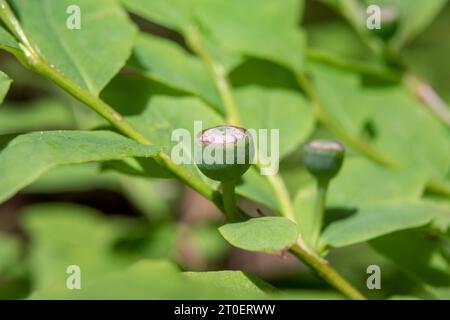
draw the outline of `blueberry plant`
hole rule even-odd
[[[450,119],[449,8],[446,0],[320,0],[0,0],[0,47],[3,51],[0,76],[0,185],[1,217],[17,194],[50,194],[108,189],[121,194],[142,214],[142,218],[106,217],[92,207],[63,201],[23,206],[19,223],[27,237],[25,242],[10,233],[0,233],[0,297],[37,298],[260,298],[343,298],[352,299],[404,297],[450,299]],[[172,132],[180,127],[193,131],[194,121],[202,121],[205,130],[199,142],[204,143],[212,132],[231,130],[243,135],[245,147],[252,143],[245,129],[279,129],[280,172],[272,175],[260,175],[260,163],[216,167],[203,163],[179,164],[171,158]],[[176,247],[189,242],[188,256],[201,255],[207,262],[223,260],[230,248],[289,258],[299,273],[283,281],[228,268],[192,267],[182,263]],[[174,213],[182,199],[178,186],[185,185],[215,205],[225,215],[219,226],[206,222],[181,231]],[[372,3],[381,7],[381,29],[368,29],[366,8]],[[71,275],[65,272],[72,264],[80,267],[81,290],[68,289]],[[371,290],[368,266],[379,266],[381,287]],[[23,89],[40,93],[22,102],[10,98]],[[70,27],[68,19],[79,19],[77,28]],[[325,18],[316,17],[316,12],[326,12]],[[246,264],[239,269],[252,270]],[[273,263],[286,263],[280,258]]]

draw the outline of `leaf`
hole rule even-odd
[[[121,68],[129,57],[136,33],[136,28],[129,20],[126,14],[120,7],[115,0],[100,0],[96,1],[84,0],[14,0],[13,2],[19,13],[20,19],[26,33],[45,59],[67,77],[74,81],[83,89],[97,95],[111,79]],[[65,25],[68,18],[67,8],[72,5],[79,6],[81,13],[81,28],[72,30]]]
[[[432,23],[434,19],[447,3],[447,0],[431,0],[425,1],[415,0],[411,0],[407,2],[400,0],[383,0],[369,1],[365,0],[366,4],[373,4],[383,6],[396,8],[399,12],[400,20],[398,29],[392,41],[393,41],[396,47],[400,48],[404,46],[425,29],[428,25]]]
[[[59,166],[46,172],[38,179],[28,186],[21,190],[22,193],[41,193],[51,194],[64,193],[83,192],[99,190],[108,190],[120,193],[148,218],[158,220],[171,214],[171,204],[175,199],[178,194],[178,190],[172,185],[172,181],[162,180],[148,179],[126,175],[110,170],[106,171],[102,170],[98,163],[87,163],[81,164]]]
[[[143,260],[137,263],[122,272],[112,273],[98,280],[87,286],[85,290],[77,292],[73,295],[73,298],[80,299],[169,299],[169,297],[176,299],[187,298],[190,294],[191,289],[188,283],[183,284],[182,279],[177,267],[172,263],[164,260],[148,261]]]
[[[352,156],[346,159],[340,172],[330,185],[327,195],[326,209],[348,210],[375,205],[384,205],[389,206],[389,203],[415,201],[420,199],[424,190],[425,186],[426,177],[418,172],[412,172],[404,170],[391,170],[380,166],[365,158]],[[312,230],[312,224],[314,220],[314,210],[316,195],[316,187],[315,183],[312,183],[299,189],[294,202],[295,211],[298,217],[298,221],[302,222],[299,226],[301,233],[308,243]],[[336,212],[331,212],[325,218],[332,218]]]
[[[145,247],[139,251],[139,255],[133,255],[128,247],[124,253],[118,250],[120,242],[128,236],[137,237],[136,229],[129,228],[135,226],[134,221],[123,218],[106,219],[94,210],[82,206],[67,204],[40,204],[27,208],[24,213],[24,225],[30,236],[31,252],[30,261],[33,278],[34,289],[30,299],[179,299],[198,298],[232,296],[220,290],[213,295],[209,287],[197,284],[185,278],[174,264],[161,260],[144,260],[134,263],[139,257],[151,255],[160,255],[169,248],[161,248],[162,242],[154,243],[156,237],[160,240],[174,234],[173,226],[160,234],[159,229],[152,229],[151,242],[145,241]],[[69,290],[66,286],[67,275],[66,270],[69,265],[79,265],[81,272],[81,282],[82,290]],[[141,225],[143,221],[136,221]]]
[[[275,290],[270,285],[260,280],[250,276],[240,271],[211,271],[209,272],[185,272],[184,274],[188,279],[201,284],[208,288],[211,292],[211,294],[217,294],[214,292],[224,291],[231,297],[234,299],[245,299],[249,297],[253,299],[262,299],[267,297],[267,294],[261,289],[268,289],[271,291]]]
[[[43,99],[41,100],[34,100],[30,103],[6,103],[0,110],[0,134],[20,133],[48,129],[69,129],[74,127],[74,122],[73,115],[70,109],[59,101],[51,99]]]
[[[290,89],[298,93],[298,84],[294,75],[287,69],[277,64],[267,60],[249,57],[237,66],[230,72],[228,77],[231,85],[237,89],[246,86],[260,86],[258,87],[277,89],[275,88]],[[266,76],[270,73],[270,77]]]
[[[397,203],[360,207],[357,212],[350,217],[333,222],[323,231],[322,238],[327,245],[334,247],[342,247],[373,239],[396,231],[414,228],[428,224],[435,217],[441,214],[436,207],[419,202],[411,203]]]
[[[254,218],[247,221],[239,223],[227,224],[219,228],[219,231],[228,242],[234,246],[245,250],[257,252],[276,253],[283,250],[287,250],[292,245],[296,242],[298,233],[296,224],[287,218],[279,217],[264,217],[260,218]]]
[[[380,64],[375,55],[363,42],[360,38],[349,25],[342,21],[332,20],[306,26],[308,41],[309,54],[313,50],[318,50],[332,56],[345,57],[364,64]],[[334,34],[331,38],[330,33]]]
[[[293,91],[281,90],[275,90],[271,91],[254,86],[249,88],[244,88],[237,91],[235,97],[243,121],[246,128],[260,129],[277,129],[290,134],[281,134],[280,151],[282,157],[291,151],[311,133],[314,123],[312,109],[301,95]],[[223,108],[211,78],[202,62],[186,53],[182,49],[166,40],[148,36],[141,36],[135,47],[135,57],[144,68],[146,74],[152,79],[188,92],[198,95],[223,112]],[[278,112],[281,105],[284,112]]]
[[[392,43],[396,49],[401,49],[431,23],[435,17],[443,8],[447,2],[446,0],[432,0],[428,1],[412,0],[407,2],[402,0],[365,0],[362,2],[354,0],[322,0],[334,7],[345,16],[357,31],[366,37],[370,37],[370,30],[367,30],[366,23],[367,16],[365,8],[369,5],[376,5],[396,11],[399,15],[398,27],[391,40]]]
[[[433,220],[432,224],[432,228],[436,230],[438,230],[442,233],[445,233],[449,231],[450,223],[450,198],[448,197],[435,197],[431,196],[424,199],[425,200],[441,209],[443,213],[442,215]]]
[[[401,7],[402,13],[402,20],[399,32],[395,40],[399,42],[399,46],[406,44],[427,27],[444,7],[447,3],[447,0],[443,0],[419,1],[415,0],[414,3],[409,3],[407,6],[403,1],[396,0],[395,2]]]
[[[291,0],[282,2],[269,0],[260,1],[250,0],[244,2],[236,0],[218,0],[214,1],[202,0],[191,0],[187,1],[173,0],[168,1],[160,0],[147,1],[141,0],[122,0],[125,5],[133,12],[161,25],[174,29],[186,36],[192,26],[197,26],[201,31],[203,40],[211,41],[227,50],[244,55],[249,55],[271,60],[297,72],[303,70],[303,54],[305,46],[305,39],[304,35],[297,25],[301,12],[303,1]]]
[[[342,169],[338,176],[333,180],[329,187],[327,206],[332,207],[358,207],[362,205],[366,205],[413,200],[418,200],[424,191],[426,179],[424,175],[419,172],[415,172],[404,170],[392,170],[384,168],[364,158],[358,157],[349,157],[344,161]]]
[[[37,291],[29,298],[34,299],[123,299],[179,299],[188,297],[191,289],[185,281],[183,286],[181,275],[178,271],[177,267],[168,261],[160,260],[144,260],[134,264],[127,268],[117,269],[116,272],[104,272],[88,278],[84,275],[85,283],[82,282],[82,290],[68,290],[65,286],[65,280],[63,286],[56,286],[51,289]]]
[[[25,209],[23,213],[23,224],[31,239],[30,262],[34,286],[34,290],[44,290],[53,288],[57,291],[68,291],[66,287],[67,269],[69,265],[78,265],[81,269],[83,281],[91,281],[106,272],[115,270],[127,263],[113,254],[112,247],[121,234],[116,225],[117,221],[107,220],[96,211],[86,207],[70,204],[38,204]]]
[[[310,300],[308,301],[315,300],[343,300],[346,298],[335,291],[329,290],[307,289],[309,290],[297,290],[287,289],[289,290],[284,290],[272,296],[274,299],[287,300]]]
[[[4,201],[35,180],[43,173],[55,167],[60,165],[119,159],[130,157],[148,157],[155,156],[159,151],[160,147],[141,145],[118,134],[106,131],[91,132],[87,131],[51,131],[47,132],[38,132],[14,136],[1,136],[0,141],[0,171],[3,172],[2,182],[0,186],[0,200]]]
[[[153,80],[160,82],[170,87],[185,91],[204,99],[219,111],[223,113],[223,107],[219,96],[212,80],[205,65],[196,57],[188,53],[176,44],[171,41],[153,36],[141,34],[136,43],[134,49],[134,58],[138,64],[137,68],[142,70],[146,76]]]
[[[148,100],[144,110],[141,114],[127,118],[152,141],[156,141],[165,147],[171,153],[173,147],[179,144],[190,147],[191,153],[185,153],[190,157],[188,166],[193,173],[197,170],[194,164],[193,152],[194,140],[196,136],[194,129],[194,125],[196,121],[201,121],[202,130],[204,129],[222,124],[223,120],[220,116],[199,99],[191,97],[172,97],[157,95]],[[189,139],[172,140],[172,133],[177,129],[186,130],[189,134]]]
[[[280,210],[278,202],[274,195],[273,190],[271,186],[265,178],[260,174],[260,169],[254,168],[250,168],[246,173],[241,179],[242,183],[237,185],[236,190],[237,193],[247,198],[263,204],[276,211]]]
[[[439,299],[448,299],[450,296],[450,269],[448,252],[444,250],[445,244],[443,238],[434,238],[429,236],[420,229],[397,232],[369,242],[370,246],[374,248],[379,253],[395,263],[397,267],[413,278],[419,281],[424,285],[426,290],[430,292]]]
[[[320,97],[322,103],[328,114],[348,132],[355,135],[360,133],[363,125],[370,116],[370,109],[366,107],[362,101],[363,98],[360,86],[361,84],[358,75],[321,64],[313,63],[310,66],[313,79],[317,93]]]
[[[402,87],[386,88],[366,90],[366,106],[373,111],[371,120],[376,136],[374,143],[379,149],[385,152],[399,163],[401,167],[415,174],[425,174],[430,178],[440,179],[448,172],[450,165],[449,159],[450,149],[450,140],[447,133],[442,125],[412,94]]]
[[[52,290],[38,292],[30,298],[35,299],[47,299],[51,298],[66,299],[139,299],[234,299],[238,298],[253,299],[265,297],[264,293],[246,276],[239,272],[221,272],[207,274],[206,276],[213,284],[205,282],[205,273],[194,273],[182,274],[173,263],[163,260],[142,260],[125,269],[94,278],[80,290]]]
[[[117,180],[112,172],[102,172],[98,163],[84,163],[82,164],[68,165],[58,166],[48,171],[47,171],[36,180],[20,191],[24,193],[46,193],[51,194],[63,192],[75,192],[99,190],[99,189],[108,190],[115,190],[119,188]]]
[[[275,142],[270,139],[271,130],[279,130],[279,156],[280,160],[288,154],[292,152],[302,143],[307,139],[312,132],[315,124],[313,112],[313,108],[309,105],[304,96],[294,91],[279,89],[268,89],[255,86],[249,86],[236,91],[236,100],[243,123],[246,128],[258,130],[260,129],[267,130],[268,141],[270,145]],[[269,155],[274,155],[276,151],[269,148]]]
[[[0,71],[0,104],[4,102],[3,101],[11,85],[12,81],[6,74]]]
[[[176,92],[171,92],[164,88],[156,88],[152,87],[152,82],[145,79],[136,79],[135,77],[123,76],[119,76],[114,79],[102,94],[103,98],[122,114],[150,140],[156,142],[170,150],[173,146],[177,145],[179,141],[172,141],[172,132],[177,129],[183,129],[188,130],[192,138],[194,135],[194,121],[202,121],[202,129],[222,124],[223,119],[216,111],[212,109],[203,101],[195,97],[185,96],[181,96]],[[133,90],[135,98],[130,101],[129,95],[130,90]]]
[[[21,50],[18,43],[14,37],[0,25],[0,48],[10,52],[18,56],[21,56],[22,54]]]
[[[298,225],[299,231],[303,237],[304,241],[312,246],[314,239],[312,239],[313,227],[315,215],[316,188],[314,184],[311,184],[300,189],[297,193],[294,200],[294,210],[297,217],[297,221],[302,221]]]
[[[361,135],[366,127],[370,127],[374,136],[371,142],[376,148],[398,163],[401,168],[409,170],[415,174],[424,174],[434,178],[439,178],[448,171],[449,166],[448,155],[450,151],[450,141],[443,127],[407,89],[399,85],[393,86],[363,87],[360,79],[356,74],[342,71],[328,66],[314,64],[312,69],[316,87],[326,109],[340,124],[344,129],[354,135]],[[430,158],[428,154],[435,155]],[[398,125],[401,120],[403,125]]]
[[[285,2],[257,1],[217,0],[219,1],[211,1],[206,5],[199,6],[198,16],[201,23],[210,31],[217,41],[232,52],[270,60],[290,69],[295,73],[301,72],[304,67],[303,56],[305,49],[305,37],[302,31],[298,28],[292,15],[296,15],[295,2],[289,1],[294,5],[290,14],[286,14],[290,7],[284,7]]]
[[[149,20],[182,33],[187,30],[192,23],[193,19],[193,9],[198,2],[198,0],[154,0],[150,1],[144,0],[121,0],[128,10]]]
[[[0,26],[0,46],[4,49],[8,48],[9,47],[16,49],[19,49],[19,47],[18,43],[14,37],[6,30],[5,29],[2,24],[2,26]]]
[[[149,20],[175,30],[181,33],[185,32],[194,21],[199,9],[206,6],[217,5],[208,0],[154,0],[150,1],[142,0],[121,0],[127,9]],[[245,10],[256,9],[264,14],[265,17],[277,17],[280,23],[293,26],[298,23],[302,14],[304,4],[304,0],[285,0],[281,1],[265,0],[248,0],[244,3],[235,0],[229,1],[231,6],[243,8]],[[222,6],[223,0],[216,1]]]

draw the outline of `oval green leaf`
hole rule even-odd
[[[30,133],[16,136],[10,135],[0,137],[0,172],[2,172],[2,182],[0,186],[0,202],[6,200],[22,188],[34,181],[43,173],[59,165],[74,164],[96,161],[117,160],[133,157],[153,157],[160,151],[160,147],[142,145],[113,132],[105,131],[48,131]]]
[[[295,243],[298,235],[297,226],[295,223],[288,219],[283,217],[264,217],[260,218],[254,218],[247,221],[239,223],[227,224],[219,228],[219,231],[224,238],[231,244],[236,247],[249,251],[258,252],[275,253],[287,249]]]
[[[123,66],[131,53],[137,30],[128,18],[126,13],[115,0],[98,0],[94,1],[86,0],[15,0],[13,4],[18,11],[23,26],[28,37],[45,59],[67,77],[78,84],[81,88],[97,95],[103,88]],[[77,18],[75,14],[71,15],[67,13],[68,8],[76,8],[80,10],[80,22],[79,29],[68,28],[69,22]]]
[[[409,203],[394,203],[362,207],[354,214],[347,218],[331,223],[323,232],[322,239],[329,245],[333,247],[342,247],[366,241],[397,231],[414,228],[428,224],[434,218],[441,215],[438,208],[429,204],[421,202],[413,202]]]

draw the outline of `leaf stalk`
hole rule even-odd
[[[233,181],[223,181],[221,183],[223,195],[224,212],[226,216],[228,222],[236,222],[240,220],[238,216],[236,203],[235,188],[235,182]]]
[[[314,214],[312,224],[312,228],[311,239],[313,248],[317,249],[319,245],[320,233],[322,228],[323,222],[326,203],[326,198],[328,187],[328,181],[318,181],[317,186],[316,198],[315,203]]]

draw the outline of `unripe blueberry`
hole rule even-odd
[[[335,141],[327,140],[315,140],[305,144],[303,151],[303,157],[304,163],[308,171],[321,183],[328,183],[331,179],[337,175],[342,165],[345,152],[345,146]]]
[[[202,173],[211,179],[218,181],[236,181],[247,171],[251,164],[254,157],[254,146],[251,134],[245,129],[238,127],[226,125],[222,125],[216,127],[210,128],[203,131],[197,136],[197,141],[200,145],[200,149],[202,153],[201,157],[196,156],[197,165]]]

